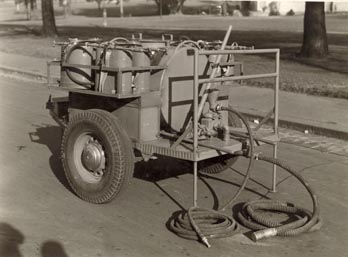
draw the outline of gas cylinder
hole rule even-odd
[[[64,63],[71,65],[75,64],[82,65],[92,65],[94,57],[93,56],[93,49],[92,47],[77,45],[79,44],[69,44],[62,47],[62,59],[64,62],[61,68],[61,79],[60,84],[62,87],[66,87],[82,89],[89,89],[93,84],[93,76],[91,68],[68,67],[64,67]]]
[[[119,77],[118,76],[116,72],[110,72],[105,82],[105,87],[107,88],[111,88],[116,91],[117,94],[126,95],[132,94],[132,72],[130,71],[128,72],[122,72],[122,75]],[[132,67],[132,56],[131,52],[123,49],[113,49],[112,48],[109,62],[110,68],[119,68]],[[122,81],[118,82],[118,77]]]
[[[139,93],[148,92],[150,89],[150,72],[149,70],[147,71],[142,71],[136,72],[133,82],[135,88],[134,93]],[[133,54],[133,66],[136,67],[141,67],[150,66],[151,64],[150,55],[151,54],[144,51],[134,51]]]

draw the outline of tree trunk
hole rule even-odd
[[[181,14],[183,14],[183,7],[185,0],[180,0],[178,6],[176,10],[176,13]]]
[[[37,5],[36,0],[30,0],[30,9],[32,10],[37,9]]]
[[[43,30],[43,35],[45,36],[52,37],[56,37],[58,34],[56,26],[54,13],[53,6],[53,0],[43,0],[42,2],[41,0],[42,10]]]
[[[304,20],[304,27],[303,40],[302,47],[300,55],[307,58],[318,58],[325,57],[328,53],[328,45],[326,31],[325,21],[324,2],[306,2]]]
[[[101,9],[101,4],[102,0],[98,0],[96,1],[98,6],[98,11],[102,10]]]

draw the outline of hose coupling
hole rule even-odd
[[[265,238],[269,238],[277,235],[277,229],[275,228],[268,228],[266,229],[260,230],[252,233],[251,237],[253,241],[257,241]]]
[[[222,105],[221,104],[217,104],[215,107],[215,110],[214,111],[218,112],[222,110]]]

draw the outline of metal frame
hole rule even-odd
[[[278,123],[279,101],[279,78],[280,56],[280,49],[273,49],[229,50],[203,50],[193,49],[194,53],[194,59],[193,63],[194,67],[194,93],[193,91],[194,99],[193,126],[193,151],[194,155],[193,172],[194,179],[193,184],[193,205],[197,207],[197,194],[198,190],[197,181],[197,163],[198,141],[198,121],[207,97],[203,97],[200,104],[198,107],[199,84],[204,83],[209,83],[231,81],[271,77],[275,78],[274,95],[274,106],[269,113],[265,116],[260,125],[256,127],[256,131],[271,118],[270,117],[274,114],[273,132],[278,136]],[[218,78],[199,79],[198,74],[198,64],[200,55],[210,55],[243,54],[269,54],[271,53],[275,54],[275,72],[271,73],[251,75],[234,76]],[[276,165],[273,165],[272,184],[272,192],[276,192]],[[273,157],[277,158],[277,140],[266,142],[273,145]],[[207,92],[202,92],[206,95],[207,95]],[[202,87],[206,91],[207,88]]]

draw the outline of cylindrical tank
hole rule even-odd
[[[161,90],[161,129],[171,132],[182,132],[189,123],[193,106],[193,73],[194,69],[193,56],[187,52],[193,46],[184,46],[176,50],[176,47],[168,47],[166,52],[162,57],[158,64],[159,65],[168,67],[165,70],[152,73],[150,79],[150,90],[152,91]],[[199,78],[208,78],[211,72],[211,66],[207,56],[201,55],[199,57],[198,68]],[[228,102],[228,88],[224,88],[220,87],[218,102],[227,106]],[[223,122],[227,123],[227,113],[223,113]],[[207,112],[209,107],[207,102],[202,113]],[[202,85],[199,85],[199,90],[201,89]]]
[[[132,93],[132,72],[130,71],[128,72],[122,72],[122,74],[118,76],[116,72],[110,72],[105,82],[105,88],[111,88],[116,91],[117,94],[127,95]],[[119,49],[112,49],[111,52],[109,63],[110,68],[119,68],[132,67],[132,55],[130,51],[123,50]]]
[[[63,87],[68,87],[82,89],[89,89],[93,84],[93,74],[91,68],[65,67],[61,67],[61,78],[60,85]],[[93,48],[86,46],[81,46],[77,44],[70,44],[62,47],[62,59],[65,63],[69,65],[74,64],[88,65],[92,65],[94,57],[93,56]]]
[[[133,83],[135,87],[134,93],[139,94],[137,93],[142,93],[150,91],[150,72],[149,70],[147,71],[140,71],[136,72],[133,82]],[[150,54],[144,51],[134,51],[133,54],[133,66],[135,67],[139,67],[150,66],[151,64]]]

